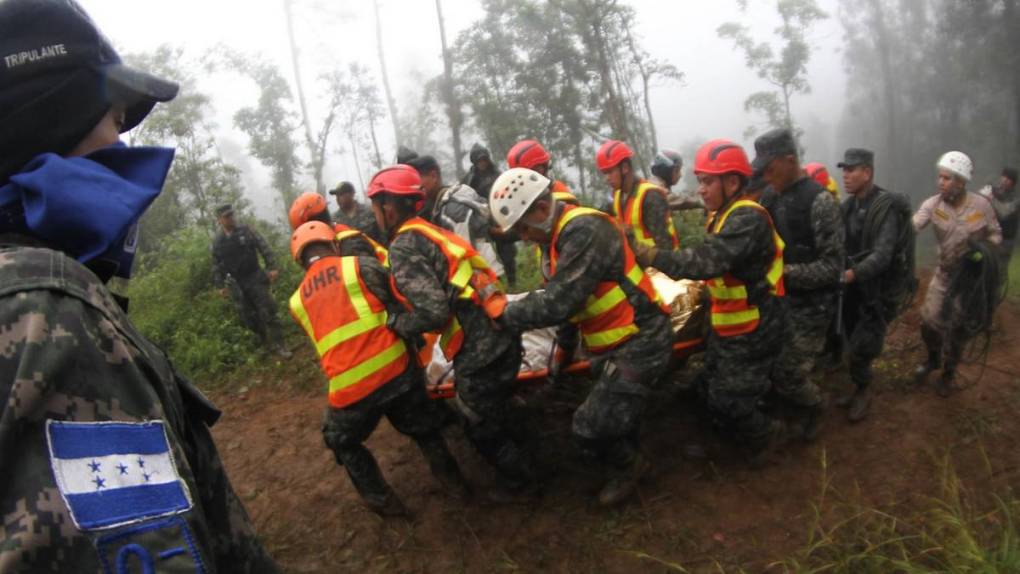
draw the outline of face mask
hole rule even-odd
[[[116,144],[83,157],[66,158],[50,153],[37,156],[0,188],[0,209],[8,210],[20,203],[24,218],[23,222],[29,233],[52,244],[107,276],[130,277],[137,239],[137,224],[140,217],[160,192],[173,160],[174,150],[169,148],[133,147]]]
[[[549,213],[545,220],[537,224],[531,223],[528,221],[522,219],[522,223],[526,226],[536,230],[546,235],[551,233],[556,211],[556,201],[551,199]]]

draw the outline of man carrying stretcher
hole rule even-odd
[[[639,428],[649,390],[670,362],[673,334],[667,309],[653,288],[650,278],[636,262],[622,230],[609,216],[597,210],[560,203],[552,197],[551,180],[528,168],[513,168],[502,174],[494,184],[489,196],[491,215],[504,232],[517,231],[523,238],[549,246],[550,273],[544,289],[508,303],[499,321],[507,328],[520,331],[559,325],[557,362],[569,364],[579,336],[592,360],[596,383],[573,417],[572,433],[585,455],[608,466],[608,479],[598,496],[598,503],[608,506],[627,500],[650,465],[639,450]]]

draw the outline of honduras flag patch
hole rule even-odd
[[[82,531],[112,528],[153,518],[181,513],[191,509],[193,503],[187,486],[178,473],[162,421],[132,422],[72,422],[47,420],[47,433],[51,465],[59,491],[68,507],[75,526]]]

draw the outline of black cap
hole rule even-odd
[[[216,208],[215,212],[217,217],[221,217],[225,215],[233,213],[233,208],[231,204],[222,204]]]
[[[337,187],[329,191],[330,194],[335,195],[339,195],[343,193],[354,193],[355,189],[352,183],[347,181],[341,181],[337,186]]]
[[[836,167],[840,168],[853,167],[863,165],[873,167],[874,161],[874,153],[870,150],[862,148],[849,148],[845,150],[843,161],[838,163]]]
[[[439,170],[439,166],[437,161],[432,155],[421,155],[413,158],[406,162],[405,163],[413,168],[423,175],[434,170]]]
[[[754,143],[756,155],[752,163],[752,168],[755,174],[762,174],[772,160],[789,155],[798,155],[795,139],[789,129],[779,128],[768,131],[757,138]]]
[[[177,84],[126,66],[111,45],[80,6],[71,0],[3,0],[0,4],[0,88],[0,158],[0,183],[32,158],[44,152],[66,153],[85,137],[115,102],[126,105],[125,121],[122,131],[130,130],[142,121],[156,103],[174,99],[178,90]]]

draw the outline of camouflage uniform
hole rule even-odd
[[[581,310],[599,282],[610,280],[618,282],[634,309],[634,321],[640,330],[632,338],[593,359],[593,372],[599,376],[588,396],[574,414],[572,432],[587,454],[601,459],[618,468],[629,466],[638,452],[638,431],[649,392],[670,361],[673,336],[668,316],[656,305],[624,279],[622,235],[614,223],[601,217],[581,216],[567,223],[558,236],[556,248],[558,255],[556,270],[542,290],[530,293],[523,299],[509,303],[502,318],[511,329],[524,330],[563,324],[556,340],[562,349],[574,349],[577,345],[577,329],[567,320]],[[557,205],[558,219],[564,206]]]
[[[871,210],[880,202],[891,201],[887,191],[875,185],[873,190],[863,201],[851,195],[841,205],[845,226],[846,249],[855,280],[845,288],[843,307],[844,330],[850,346],[849,355],[851,379],[858,388],[868,387],[872,379],[871,364],[881,353],[888,323],[893,317],[891,312],[882,305],[883,299],[879,290],[879,279],[888,269],[892,261],[900,231],[895,211],[891,209],[885,210],[884,218],[868,227]]]
[[[673,244],[668,225],[672,215],[667,197],[666,188],[662,188],[662,193],[651,191],[645,193],[641,208],[642,224],[654,240],[656,249],[668,251],[673,249]],[[638,185],[643,182],[639,180],[634,183],[634,190],[621,196],[621,209],[631,194],[635,193]]]
[[[325,444],[334,452],[337,463],[344,467],[360,495],[374,507],[382,507],[392,492],[382,475],[374,457],[364,444],[384,415],[397,431],[413,438],[438,477],[460,474],[457,464],[450,454],[440,431],[450,420],[452,413],[443,402],[430,399],[427,395],[422,371],[412,359],[406,371],[359,401],[342,409],[326,407],[322,427]],[[378,298],[391,312],[400,309],[390,290],[388,272],[373,256],[358,258],[361,279],[366,289]]]
[[[397,236],[389,246],[390,267],[396,289],[408,299],[411,309],[393,315],[390,320],[390,327],[405,339],[415,340],[425,333],[438,331],[445,327],[452,314],[458,319],[464,334],[463,345],[453,360],[457,395],[456,404],[465,416],[467,435],[482,456],[498,469],[504,478],[520,483],[533,477],[533,473],[528,456],[511,435],[509,424],[509,401],[520,366],[522,349],[519,335],[506,330],[497,330],[492,321],[479,306],[470,301],[459,299],[455,289],[447,280],[449,262],[436,244],[417,232],[406,232]]]
[[[376,222],[374,213],[370,207],[355,201],[354,207],[349,214],[340,209],[335,212],[334,221],[361,232],[377,241],[382,241],[382,235]]]
[[[213,240],[212,249],[214,282],[217,287],[227,287],[244,325],[255,333],[265,346],[282,343],[280,322],[277,316],[277,306],[269,291],[269,278],[258,263],[258,254],[262,257],[267,269],[275,268],[274,256],[264,239],[250,227],[238,225],[230,235],[220,229]]]
[[[0,424],[0,450],[4,469],[0,476],[0,515],[3,519],[0,549],[0,571],[114,572],[118,557],[151,557],[159,571],[275,572],[275,566],[258,541],[250,521],[227,478],[208,428],[221,414],[194,386],[177,373],[162,351],[138,333],[107,289],[90,270],[58,251],[31,246],[31,239],[6,235],[0,243],[0,396],[5,399]],[[86,525],[78,513],[83,511],[56,481],[54,470],[58,464],[48,445],[48,432],[54,421],[123,421],[133,428],[145,421],[162,426],[174,469],[189,493],[187,506],[162,516],[154,516],[148,501],[139,499],[120,511],[119,521],[107,527]],[[93,470],[98,491],[115,470],[97,464]],[[120,472],[141,472],[130,459]],[[117,446],[111,440],[88,448]]]
[[[771,294],[766,276],[775,254],[772,227],[765,215],[751,208],[738,208],[730,213],[719,233],[707,235],[701,246],[674,251],[658,251],[652,265],[673,278],[709,279],[729,273],[745,284],[749,303],[758,307],[760,317],[758,327],[750,333],[722,338],[714,330],[710,330],[705,358],[705,367],[699,378],[698,387],[718,424],[735,435],[741,441],[754,448],[767,441],[770,428],[770,418],[759,409],[759,400],[770,390],[769,378],[782,345],[785,321],[785,309],[781,301]],[[724,206],[715,213],[724,213],[728,206]]]
[[[770,212],[778,232],[784,241],[784,280],[788,313],[788,331],[773,376],[773,384],[777,393],[796,407],[815,408],[822,403],[821,391],[808,377],[823,350],[829,328],[834,318],[837,301],[837,294],[845,259],[843,226],[839,206],[830,194],[811,178],[804,176],[778,194],[770,187],[762,194],[761,203]]]

